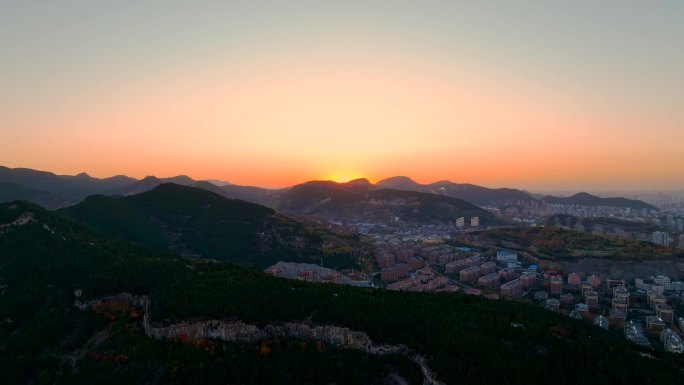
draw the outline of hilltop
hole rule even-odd
[[[621,207],[636,209],[659,210],[655,207],[640,200],[629,199],[621,197],[605,198],[600,197],[584,192],[582,192],[568,197],[563,197],[547,196],[541,199],[542,200],[554,204],[576,205],[585,206],[598,206]]]
[[[354,267],[356,262],[352,255],[362,247],[362,241],[354,234],[343,234],[320,228],[312,229],[289,217],[276,213],[273,209],[245,201],[229,199],[210,191],[168,183],[164,183],[144,193],[122,197],[92,196],[87,198],[80,204],[57,211],[62,215],[99,231],[142,244],[172,251],[178,254],[191,257],[213,258],[262,268],[280,261],[307,262],[321,262],[330,267]]]

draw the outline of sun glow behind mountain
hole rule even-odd
[[[83,171],[101,177],[124,173],[133,176],[187,174],[197,179],[220,178],[239,184],[281,187],[316,178],[344,181],[362,176],[375,181],[391,175],[409,175],[424,183],[443,179],[495,186],[542,188],[680,186],[684,137],[681,99],[684,77],[669,76],[684,66],[684,56],[679,49],[684,30],[672,12],[647,3],[636,5],[591,5],[592,13],[574,3],[563,6],[500,4],[501,13],[477,2],[409,3],[307,3],[299,8],[275,1],[267,7],[229,2],[200,8],[152,1],[120,3],[108,10],[86,3],[77,6],[16,4],[0,11],[0,42],[6,55],[0,80],[0,164],[73,174]]]
[[[333,181],[339,183],[344,183],[348,182],[352,180],[364,178],[364,176],[358,173],[354,172],[347,172],[344,171],[340,172],[335,172],[327,175],[327,176],[321,179]]]

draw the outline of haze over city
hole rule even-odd
[[[283,187],[313,179],[347,180],[365,176],[373,182],[392,175],[407,175],[424,184],[444,179],[490,186],[543,190],[680,189],[684,183],[684,76],[680,76],[684,63],[684,4],[677,1],[575,1],[562,4],[543,2],[409,2],[405,1],[345,2],[206,2],[198,6],[180,2],[155,1],[100,4],[86,1],[58,2],[21,2],[0,3],[0,44],[3,54],[0,97],[0,164],[101,177],[123,174],[135,177],[186,174],[196,179],[217,178],[244,185]]]

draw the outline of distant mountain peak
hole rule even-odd
[[[571,197],[578,198],[598,198],[598,196],[596,196],[587,192],[579,192],[575,194]]]
[[[455,184],[455,183],[449,180],[441,180],[430,184],[433,185],[448,185]]]
[[[216,186],[220,187],[232,185],[232,183],[230,182],[225,181],[217,179],[207,179],[206,182],[210,183]]]
[[[399,181],[408,182],[417,184],[417,182],[411,178],[407,176],[392,176],[394,177],[389,177],[382,180],[379,182]]]
[[[589,206],[600,206],[623,207],[637,209],[657,210],[657,208],[651,205],[639,200],[628,199],[623,197],[617,197],[605,198],[593,195],[586,192],[580,192],[568,197],[547,196],[542,198],[544,201],[555,204],[571,204]]]
[[[416,191],[414,190],[419,189],[423,186],[418,183],[412,179],[406,176],[395,176],[393,177],[387,178],[377,182],[376,185],[377,188],[386,188]]]
[[[346,182],[345,184],[350,186],[361,187],[368,187],[372,186],[372,185],[368,179],[364,178],[359,178]]]

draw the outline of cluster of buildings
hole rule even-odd
[[[265,273],[276,277],[295,279],[303,281],[311,282],[334,283],[339,284],[343,283],[343,275],[339,272],[330,269],[310,268],[306,268],[300,271],[292,271],[288,272],[285,268],[275,265],[264,270]]]
[[[391,290],[424,291],[460,291],[468,294],[485,296],[489,298],[510,297],[529,297],[547,309],[565,314],[573,318],[591,320],[596,325],[603,328],[624,328],[624,337],[635,343],[651,347],[651,342],[659,340],[665,350],[677,353],[684,351],[680,333],[684,333],[684,319],[676,317],[672,302],[684,303],[684,282],[672,280],[664,275],[636,279],[633,285],[621,279],[605,279],[597,274],[584,275],[578,272],[563,274],[553,271],[542,271],[535,265],[523,266],[516,251],[502,249],[486,253],[479,250],[442,245],[427,245],[423,243],[398,243],[381,245],[376,252],[376,261],[381,267],[381,280]],[[408,270],[408,260],[417,259]]]
[[[429,291],[435,291],[446,288],[451,291],[459,290],[456,285],[450,285],[450,279],[446,276],[437,272],[433,267],[437,268],[443,272],[447,270],[449,266],[455,262],[462,263],[467,267],[474,266],[479,262],[479,255],[468,248],[457,248],[446,245],[435,245],[413,242],[391,242],[378,244],[375,250],[375,259],[380,271],[379,275],[381,283],[387,284],[387,288],[394,290]]]
[[[684,353],[684,347],[681,336],[684,331],[684,319],[676,317],[672,303],[684,303],[684,282],[672,281],[669,277],[662,275],[646,278],[637,278],[633,287],[627,286],[625,280],[607,279],[604,284],[598,275],[590,275],[583,279],[581,274],[573,272],[564,281],[562,275],[546,273],[548,284],[543,285],[549,289],[536,292],[534,298],[549,310],[560,311],[565,303],[570,316],[579,319],[593,319],[594,324],[604,328],[615,327],[623,327],[625,338],[634,343],[645,346],[651,346],[649,339],[659,338],[665,350],[675,353]]]
[[[556,214],[565,214],[581,218],[600,217],[605,217],[637,222],[650,221],[654,219],[658,219],[659,213],[657,210],[650,210],[646,208],[638,209],[634,209],[627,207],[603,206],[589,206],[573,204],[550,203],[546,201],[520,200],[508,204],[502,208],[497,208],[496,213],[518,222],[526,223],[532,225],[539,225],[543,224],[543,218]],[[489,210],[494,212],[494,208]]]
[[[684,249],[684,234],[670,233],[663,231],[655,231],[650,233],[635,231],[627,231],[623,226],[617,225],[607,225],[595,223],[577,218],[577,217],[568,216],[562,221],[557,217],[553,217],[553,220],[546,220],[543,224],[560,228],[573,230],[611,238],[649,242],[663,246],[675,246]],[[684,218],[680,221],[684,224]],[[673,229],[678,229],[676,225]]]

